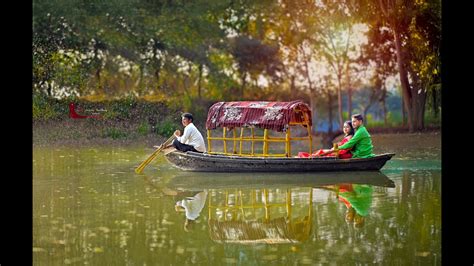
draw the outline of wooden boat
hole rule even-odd
[[[188,152],[184,153],[176,150],[166,154],[165,157],[173,166],[186,171],[209,172],[318,172],[341,171],[367,171],[380,170],[385,164],[395,154],[391,153],[383,154],[370,158],[362,158],[340,159],[333,157],[305,158],[275,158],[253,157],[247,157],[220,155],[215,155],[206,153]]]
[[[183,170],[190,171],[215,172],[310,172],[333,171],[361,171],[380,170],[394,154],[392,153],[383,154],[370,158],[339,159],[337,149],[335,157],[303,158],[292,157],[292,142],[303,141],[308,153],[312,155],[312,140],[311,129],[312,125],[311,110],[308,105],[301,101],[283,102],[250,102],[219,102],[210,107],[206,123],[208,148],[206,153],[172,151],[165,154],[166,159],[173,165]],[[222,134],[216,136],[211,133],[218,128],[222,128]],[[222,150],[216,150],[215,141],[222,142]],[[250,131],[250,135],[245,135],[245,130]],[[276,146],[280,143],[280,151]],[[261,147],[255,144],[263,143]],[[232,144],[231,149],[228,144]]]

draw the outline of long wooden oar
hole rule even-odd
[[[146,166],[152,161],[153,161],[160,152],[174,140],[175,136],[173,134],[171,137],[158,147],[158,149],[153,152],[149,157],[136,168],[135,171],[137,174],[141,173]]]

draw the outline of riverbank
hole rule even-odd
[[[165,124],[159,129],[155,126],[136,121],[115,122],[104,120],[82,119],[70,119],[61,121],[42,121],[33,123],[33,146],[70,146],[93,145],[117,145],[121,146],[134,145],[138,143],[151,146],[158,145],[163,142],[170,136],[176,127],[174,124],[167,125]]]
[[[135,145],[139,143],[152,146],[162,143],[177,129],[182,128],[180,116],[183,110],[193,113],[195,117],[195,124],[205,136],[205,123],[207,111],[213,102],[208,100],[197,100],[188,108],[181,102],[164,101],[160,102],[150,102],[132,97],[108,101],[96,102],[74,99],[64,99],[60,100],[48,98],[43,95],[33,95],[33,146],[68,145]],[[372,124],[366,124],[370,134],[408,134],[408,128],[400,126],[396,123],[392,123],[388,128],[376,121]],[[322,136],[315,134],[313,143],[315,148],[320,148],[331,144],[329,139],[325,139],[326,144],[322,144]],[[434,126],[427,122],[427,127],[421,134],[427,133],[440,132],[439,120]],[[70,118],[71,107],[80,116],[97,115],[101,118],[92,118],[76,119]],[[299,134],[296,130],[294,133]]]

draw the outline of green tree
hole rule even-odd
[[[408,126],[410,131],[421,130],[424,126],[424,114],[427,91],[431,88],[433,83],[439,83],[439,46],[441,38],[441,8],[441,4],[439,0],[416,1],[398,0],[364,1],[365,18],[371,24],[389,28],[393,37],[392,41],[394,45],[397,58],[397,64],[404,102],[404,107],[407,112],[407,118]]]
[[[277,77],[277,72],[281,71],[281,63],[278,57],[278,47],[263,44],[258,40],[242,36],[238,36],[234,41],[232,51],[232,55],[236,58],[241,76],[241,86],[240,97],[244,99],[244,92],[247,76],[257,79],[260,74],[265,73],[271,77]]]
[[[377,100],[381,103],[383,111],[384,121],[385,125],[387,125],[387,109],[386,104],[387,92],[386,81],[388,77],[396,74],[396,56],[394,52],[395,48],[392,41],[393,37],[388,30],[380,25],[374,25],[369,28],[368,35],[368,43],[362,47],[362,53],[359,59],[360,63],[367,66],[374,64],[374,71],[371,79],[370,94],[367,98],[368,102],[363,108],[364,117],[371,105]]]

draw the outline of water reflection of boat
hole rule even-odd
[[[313,193],[317,193],[323,190],[335,192],[336,197],[347,200],[348,210],[355,210],[362,217],[367,216],[370,203],[364,205],[366,209],[361,208],[358,186],[370,188],[372,186],[395,187],[394,182],[381,172],[338,173],[334,172],[327,173],[281,174],[275,173],[241,174],[199,173],[181,172],[166,183],[166,191],[176,191],[176,193],[164,193],[170,195],[183,194],[187,191],[195,193],[205,191],[208,214],[207,218],[209,237],[217,243],[258,244],[302,243],[309,239],[312,231],[313,205],[318,200],[313,198]],[[363,219],[354,219],[354,221],[363,221]]]
[[[277,187],[300,186],[315,187],[342,183],[365,184],[386,187],[395,187],[395,183],[380,171],[369,171],[365,172],[355,172],[351,173],[343,172],[311,173],[288,174],[282,173],[259,173],[247,174],[229,173],[225,174],[221,173],[200,173],[180,172],[169,181],[167,186],[176,188],[191,189],[228,188],[236,187],[241,188]]]
[[[312,228],[313,208],[313,188],[330,188],[335,187],[339,194],[339,186],[356,186],[362,184],[369,187],[373,186],[395,187],[394,182],[381,172],[370,172],[343,173],[291,174],[263,173],[248,175],[239,174],[199,173],[180,173],[167,183],[167,187],[182,190],[204,190],[208,192],[208,225],[209,235],[212,240],[219,243],[250,244],[260,244],[301,243],[307,240],[310,236]]]

